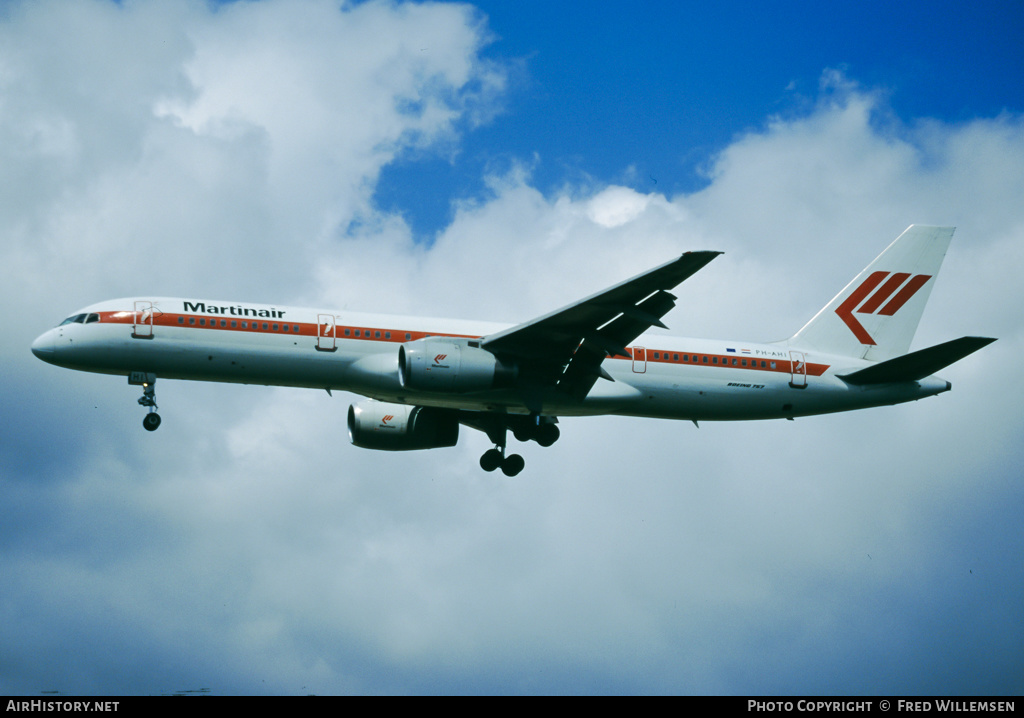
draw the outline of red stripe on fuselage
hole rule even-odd
[[[156,311],[151,322],[155,327],[171,327],[180,329],[211,330],[320,338],[320,325],[316,323],[275,320],[262,318],[230,319],[202,314],[162,313]],[[645,348],[646,362],[654,364],[675,364],[713,368],[723,368],[791,374],[794,367],[789,359],[763,359],[747,357],[738,357],[734,354],[721,354]],[[334,338],[338,340],[401,343],[430,337],[460,339],[480,339],[477,335],[452,334],[337,324]],[[100,323],[136,325],[135,313],[131,311],[109,311],[100,313]],[[807,362],[807,376],[822,376],[830,365]],[[609,359],[624,361],[634,361],[634,349],[630,348],[627,356],[617,355]],[[289,327],[287,332],[280,328],[285,325]],[[644,359],[637,354],[638,361]]]

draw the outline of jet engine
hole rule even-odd
[[[347,421],[351,443],[356,446],[369,449],[395,451],[441,448],[455,446],[458,440],[459,424],[453,413],[442,409],[396,404],[367,400],[350,406]]]
[[[402,387],[414,390],[433,392],[462,392],[481,391],[512,384],[517,374],[516,367],[503,361],[487,350],[465,344],[427,339],[405,343],[399,349],[399,376]]]

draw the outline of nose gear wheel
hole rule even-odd
[[[139,404],[149,409],[149,413],[147,413],[143,420],[143,427],[148,431],[154,431],[160,426],[161,418],[157,412],[158,409],[155,398],[155,380],[143,384],[143,396],[138,399]]]

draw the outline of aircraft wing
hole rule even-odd
[[[675,306],[675,296],[668,291],[701,269],[721,252],[712,251],[686,252],[680,257],[591,296],[533,320],[482,338],[481,346],[498,355],[515,358],[520,369],[520,378],[538,386],[558,385],[578,398],[585,397],[598,377],[610,378],[600,365],[607,356],[628,355],[626,348],[635,338],[652,326],[666,327],[660,319]]]

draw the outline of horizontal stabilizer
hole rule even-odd
[[[862,385],[917,381],[933,374],[995,341],[995,338],[975,337],[964,337],[881,362],[872,366],[844,375],[837,375],[849,384]]]

